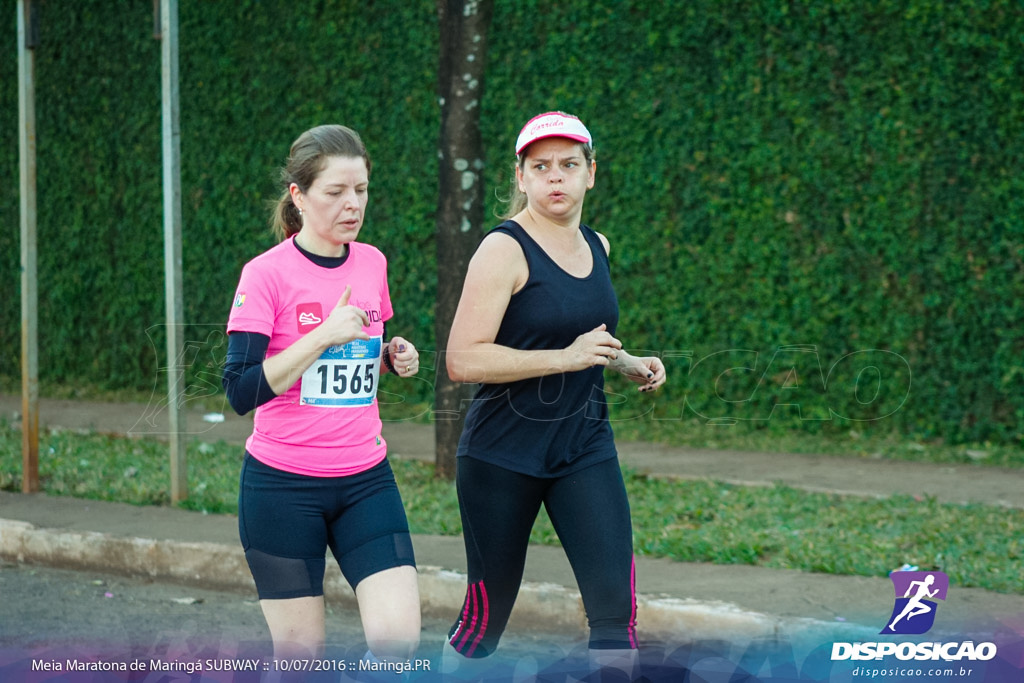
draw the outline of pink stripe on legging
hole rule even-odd
[[[474,585],[468,586],[461,622],[457,632],[452,637],[451,641],[456,650],[461,653],[467,639],[471,630],[470,621],[471,605],[475,600],[475,596]],[[474,615],[476,611],[474,608],[472,611]],[[461,637],[461,640],[455,641]]]
[[[636,577],[635,554],[631,560],[631,594],[632,608],[629,627],[629,635],[631,647],[634,649],[638,648],[638,644],[636,634],[637,608],[636,589]]]
[[[468,587],[461,624],[458,631],[452,638],[452,646],[466,657],[471,657],[479,643],[485,635],[489,616],[489,605],[486,590],[483,580]],[[476,635],[469,647],[468,651],[463,652],[470,637],[475,631]],[[459,643],[454,642],[461,636]]]
[[[471,657],[479,643],[485,635],[489,619],[489,601],[484,583],[482,581],[478,583],[480,591],[483,607],[483,612],[481,621],[479,631],[470,648],[466,655]]]

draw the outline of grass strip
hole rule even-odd
[[[1024,595],[1024,575],[1018,570],[1024,560],[1024,511],[980,505],[953,505],[907,496],[872,499],[807,492],[784,486],[744,487],[709,481],[688,481],[648,477],[626,470],[625,475],[633,516],[635,550],[638,554],[690,562],[749,565],[848,575],[880,576],[905,563],[947,573],[955,584]],[[166,443],[156,440],[52,429],[40,435],[40,474],[43,490],[49,494],[145,505],[167,505],[170,476]],[[189,497],[180,507],[215,514],[236,514],[241,447],[232,444],[191,441],[187,449]],[[434,478],[432,465],[420,462],[392,460],[414,533],[453,535],[462,533],[454,485]],[[0,490],[20,491],[21,431],[0,420]],[[532,536],[532,542],[557,545],[557,537],[543,511]]]
[[[948,444],[939,439],[913,439],[880,427],[845,428],[838,425],[818,426],[817,431],[791,421],[777,420],[769,424],[711,424],[700,419],[674,420],[655,420],[648,417],[615,420],[613,412],[613,427],[618,440],[660,443],[668,446],[720,450],[806,454],[870,460],[887,460],[941,464],[1024,468],[1024,448],[1013,444],[988,442],[964,444]]]

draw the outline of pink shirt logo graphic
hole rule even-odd
[[[319,302],[301,303],[296,306],[297,324],[298,333],[303,334],[317,327],[323,320],[322,306]]]
[[[366,314],[371,325],[377,323],[382,322],[382,316],[379,307],[374,308],[373,304],[366,301],[358,300],[351,300],[350,304],[363,310]]]

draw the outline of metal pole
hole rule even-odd
[[[186,499],[188,494],[184,432],[185,418],[183,407],[185,392],[184,363],[182,281],[182,236],[180,170],[180,138],[178,60],[178,0],[161,0],[162,110],[163,175],[165,284],[167,344],[168,404],[170,427],[170,444],[171,502],[177,502]]]
[[[36,137],[34,95],[34,49],[37,36],[37,27],[31,0],[17,0],[17,27],[19,82],[19,119],[21,282],[21,364],[22,386],[22,492],[33,493],[40,491],[38,464],[39,440],[38,341],[37,236],[36,173]]]

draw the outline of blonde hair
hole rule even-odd
[[[331,124],[315,127],[302,133],[292,144],[287,162],[280,172],[280,180],[284,187],[282,196],[275,203],[270,220],[272,229],[281,241],[299,232],[302,226],[302,218],[291,197],[290,186],[294,183],[302,192],[306,192],[326,166],[329,157],[347,157],[362,158],[365,162],[368,176],[371,169],[371,161],[359,134],[343,125]]]

